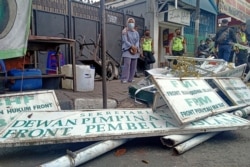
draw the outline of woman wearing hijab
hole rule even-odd
[[[139,45],[139,40],[140,40],[138,32],[134,29],[135,27],[135,21],[133,18],[129,18],[127,21],[127,27],[124,28],[122,32],[122,51],[123,65],[121,77],[121,83],[133,82],[131,81],[133,81],[136,70],[137,64],[137,59],[138,59],[140,54]]]

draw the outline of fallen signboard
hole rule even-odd
[[[247,64],[243,64],[238,66],[237,66],[233,68],[224,70],[225,71],[223,71],[213,74],[217,77],[240,77],[238,78],[243,77]]]
[[[59,102],[58,101],[54,91],[53,90],[50,90],[46,91],[25,92],[24,92],[9,94],[0,95],[0,130],[10,122],[18,113],[30,111],[56,111],[60,110]]]
[[[246,104],[250,105],[250,91],[248,87],[245,84],[240,78],[217,78],[213,79],[214,82],[221,91],[235,104],[233,105],[237,104],[239,105]]]
[[[225,109],[229,107],[228,105],[204,79],[200,78],[174,78],[162,77],[152,76],[154,83],[158,90],[170,109],[173,115],[176,119],[179,125],[187,124],[187,123],[213,115],[226,111],[220,109]]]
[[[249,128],[250,122],[237,116],[227,113],[223,113],[193,122],[181,127],[177,124],[175,119],[170,114],[168,108],[155,111],[154,113],[151,109],[116,109],[88,111],[74,111],[44,112],[46,111],[38,112],[27,112],[19,113],[13,121],[0,131],[0,147],[22,146],[47,144],[72,142],[93,141],[97,141],[111,139],[131,138],[138,137],[160,136],[178,134],[185,134],[207,132],[232,130]]]

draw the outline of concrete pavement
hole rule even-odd
[[[74,109],[78,109],[83,108],[81,109],[96,108],[101,108],[103,103],[102,100],[103,96],[102,87],[102,80],[100,79],[95,79],[94,85],[94,89],[93,91],[85,92],[75,92],[71,90],[63,89],[59,89],[55,90],[56,95],[59,102],[62,110]],[[108,108],[114,108],[120,103],[124,100],[130,98],[128,92],[128,86],[134,83],[129,83],[123,84],[118,80],[113,80],[111,81],[107,81],[106,84],[107,88]],[[139,77],[141,78],[134,78],[135,82],[137,82],[143,79],[143,77]]]

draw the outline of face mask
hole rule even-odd
[[[201,43],[201,45],[205,45],[205,43]]]
[[[135,24],[133,23],[128,23],[128,28],[130,29],[134,29]]]

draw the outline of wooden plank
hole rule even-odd
[[[175,120],[171,115],[169,110],[166,108],[154,112],[150,109],[109,109],[103,110],[81,111],[49,112],[25,112],[21,113],[10,123],[4,129],[0,131],[0,147],[49,144],[58,143],[78,142],[87,141],[95,141],[111,139],[132,138],[139,137],[160,136],[176,134],[183,134],[230,130],[243,129],[249,128],[250,124],[248,120],[239,117],[229,113],[224,113],[194,122],[184,126],[179,127]]]
[[[202,79],[192,78],[179,78],[157,77],[153,76],[153,81],[158,90],[163,98],[166,102],[179,124],[181,125],[200,119],[213,115],[226,111],[219,110],[222,109],[228,108],[227,103],[216,93],[206,81]]]

